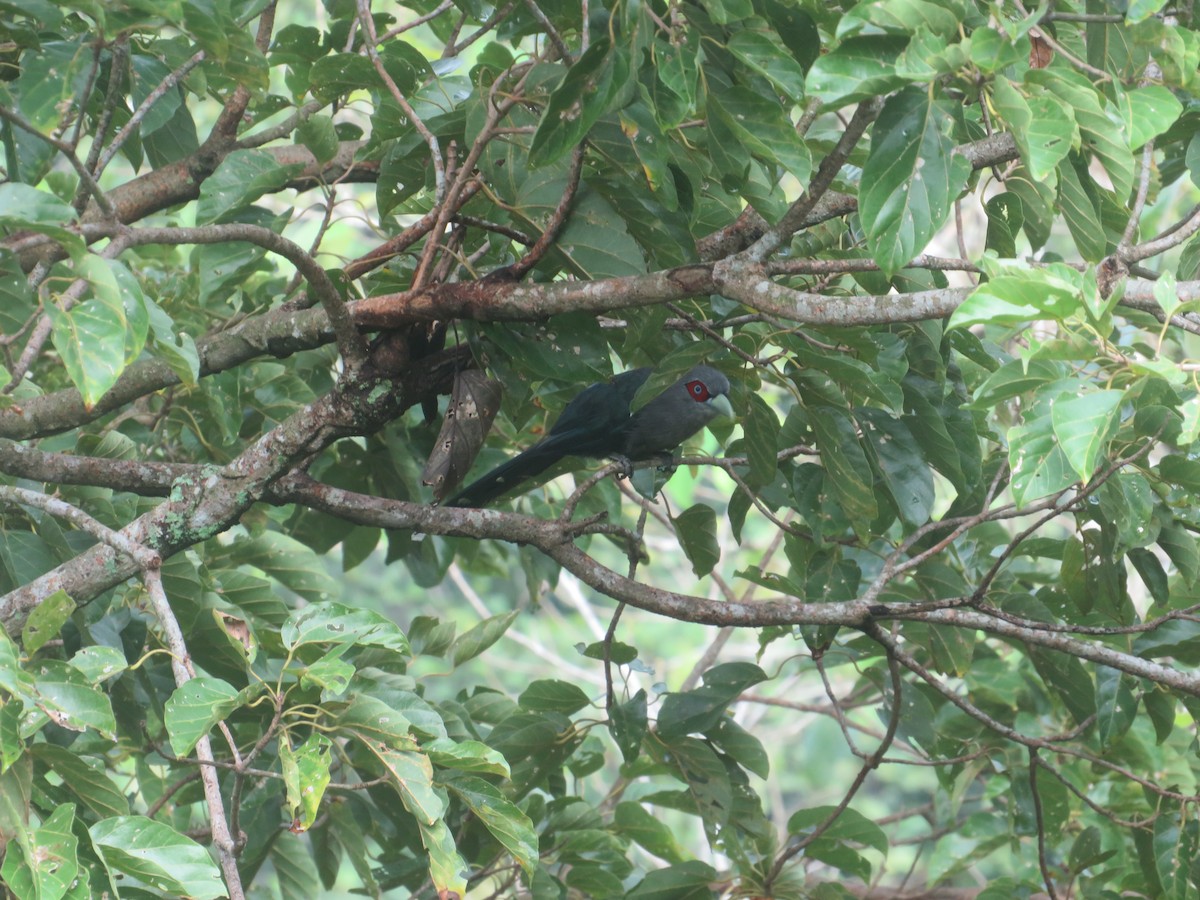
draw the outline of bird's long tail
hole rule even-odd
[[[453,507],[484,507],[523,481],[539,474],[562,458],[567,452],[560,435],[551,435],[485,475],[464,488],[442,505]]]

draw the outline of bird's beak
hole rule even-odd
[[[717,394],[709,401],[712,408],[721,416],[732,419],[736,417],[731,404],[727,395],[723,394]]]

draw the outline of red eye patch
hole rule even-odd
[[[706,385],[701,380],[695,380],[687,382],[685,386],[689,394],[695,401],[702,402],[709,400],[711,395]]]

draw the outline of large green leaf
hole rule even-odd
[[[226,896],[226,890],[218,869],[205,849],[169,826],[142,816],[116,816],[104,819],[89,828],[91,839],[110,875],[124,880],[131,887],[142,885],[171,895],[193,897],[197,900],[212,900]]]
[[[1125,131],[1123,120],[1115,114],[1110,115],[1108,100],[1081,74],[1068,67],[1050,67],[1038,69],[1030,69],[1026,77],[1029,82],[1043,86],[1070,108],[1079,127],[1082,140],[1099,161],[1110,181],[1117,197],[1123,202],[1133,188],[1134,165],[1129,136]]]
[[[855,426],[848,412],[838,408],[820,406],[812,410],[812,427],[816,435],[822,463],[827,473],[826,485],[832,490],[845,514],[857,524],[872,521],[878,513],[871,477],[871,470],[859,441]]]
[[[93,686],[81,672],[68,664],[57,660],[43,660],[38,663],[35,678],[35,685],[39,698],[39,706],[45,714],[40,721],[50,718],[59,726],[76,731],[95,730],[105,737],[114,737],[116,724],[109,696]]]
[[[165,722],[172,748],[177,756],[186,756],[215,724],[228,716],[241,703],[237,689],[222,680],[208,676],[200,676],[190,680],[175,690],[165,705]]]
[[[482,653],[500,639],[519,615],[519,609],[484,619],[454,640],[451,652],[452,663],[456,666],[460,665]]]
[[[196,211],[197,222],[201,224],[219,221],[262,196],[280,189],[303,167],[298,164],[282,165],[273,154],[260,150],[235,150],[223,159],[215,172],[202,183]]]
[[[1006,78],[998,78],[993,87],[993,97],[1000,115],[1009,126],[1030,172],[1038,181],[1048,179],[1072,149],[1078,147],[1079,133],[1071,108],[1050,94],[1041,94],[1026,100]]]
[[[393,621],[372,610],[351,608],[339,603],[327,602],[312,604],[291,616],[281,629],[280,636],[286,649],[293,650],[305,644],[343,644],[380,647],[408,657],[411,653],[408,642],[403,633]]]
[[[1117,390],[1103,390],[1083,393],[1073,397],[1061,396],[1054,403],[1051,414],[1054,432],[1068,461],[1080,480],[1089,481],[1117,425],[1119,407],[1125,396],[1124,392]]]
[[[800,64],[784,44],[780,36],[764,19],[753,18],[741,23],[729,38],[725,48],[750,69],[769,80],[782,96],[793,102],[799,102],[805,95],[805,74]]]
[[[956,142],[951,133],[956,115],[955,108],[946,100],[931,100],[926,91],[914,89],[894,94],[885,104],[873,128],[870,154],[863,169],[859,209],[873,258],[887,275],[895,273],[923,249],[948,216],[951,207],[972,171],[967,158],[955,152]]]
[[[76,218],[74,209],[47,191],[37,189],[28,185],[17,183],[0,184],[0,227],[18,230],[28,230],[51,236],[63,246],[75,260],[82,260],[86,245],[77,233],[66,228]],[[22,277],[22,287],[27,288]]]
[[[66,311],[52,303],[45,306],[53,324],[52,339],[73,382],[83,396],[85,405],[92,406],[113,386],[128,364],[140,353],[148,334],[149,316],[141,289],[122,264],[89,254],[79,260],[78,275],[89,283],[91,296]]]
[[[834,109],[880,94],[885,94],[904,85],[906,81],[895,73],[893,63],[906,46],[907,39],[895,36],[864,36],[847,39],[828,53],[822,55],[814,62],[807,75],[807,89],[809,97],[817,97],[827,108]]]
[[[957,2],[945,2],[935,3],[928,0],[864,0],[854,6],[838,20],[836,36],[840,39],[863,33],[884,33],[900,35],[914,34],[919,31],[926,31],[946,38],[956,33],[966,12],[965,5]]]
[[[31,746],[31,753],[38,763],[46,766],[60,778],[67,790],[79,798],[83,805],[100,817],[127,815],[130,811],[128,799],[112,781],[101,762],[93,757],[79,754],[67,748],[48,743],[38,743]]]
[[[526,872],[531,872],[538,862],[538,835],[526,814],[493,785],[476,776],[463,774],[455,774],[450,778],[443,779],[443,784],[466,804],[490,832],[513,856]]]
[[[1012,472],[1011,487],[1019,505],[1056,492],[1076,483],[1077,477],[1055,434],[1049,417],[1040,417],[1008,429],[1009,461]]]
[[[691,564],[693,573],[698,577],[704,577],[710,573],[720,558],[720,547],[715,537],[715,528],[716,514],[712,507],[698,502],[673,518],[680,545]]]
[[[669,693],[665,695],[659,715],[657,733],[663,739],[669,741],[694,733],[704,733],[718,725],[730,703],[746,689],[765,680],[767,676],[758,666],[748,663],[726,663],[710,669],[705,675],[703,685],[690,691]]]
[[[530,164],[536,167],[555,162],[580,143],[595,122],[610,109],[613,103],[626,88],[629,77],[630,59],[628,50],[602,38],[598,40],[571,66],[561,84],[551,95],[533,138],[529,152]]]
[[[16,85],[20,112],[34,127],[48,134],[53,131],[66,111],[74,108],[74,101],[87,81],[89,69],[92,65],[92,55],[87,48],[86,35],[81,35],[77,41],[46,40],[40,43],[36,51],[22,58]]]
[[[900,517],[909,525],[918,526],[928,522],[935,498],[933,478],[910,428],[903,420],[894,418],[884,411],[868,408],[855,410],[855,418],[860,422],[865,443],[870,447]]]
[[[723,127],[722,136],[727,133],[742,147],[745,153],[767,163],[779,165],[793,175],[801,185],[807,184],[812,168],[812,159],[807,147],[799,138],[786,112],[777,100],[736,85],[725,91],[709,91],[707,108],[712,129],[714,117]]]

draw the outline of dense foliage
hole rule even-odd
[[[990,896],[1198,896],[1200,660],[1200,401],[1191,354],[1200,330],[1200,38],[1190,4],[947,0],[633,0],[283,4],[254,0],[0,3],[0,502],[0,879],[13,897],[303,897],[354,890],[371,896],[828,897],[957,888]],[[638,365],[657,367],[638,403],[702,359],[729,374],[738,421],[713,425],[673,472],[596,466],[481,511],[436,505],[457,483],[534,441],[581,387]],[[430,592],[449,579],[485,613],[477,623]]]

